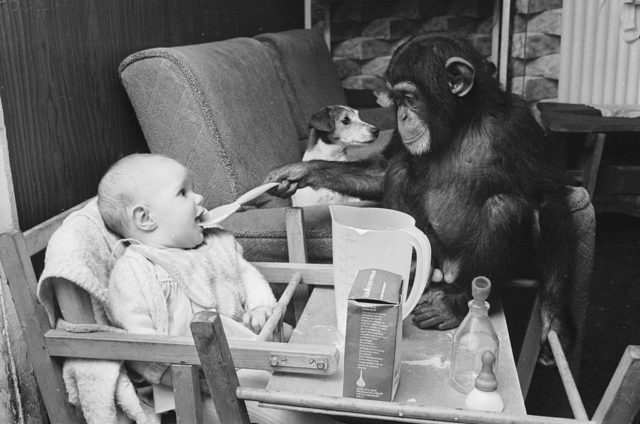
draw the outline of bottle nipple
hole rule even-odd
[[[495,361],[495,357],[491,351],[484,351],[481,356],[482,367],[480,372],[476,378],[474,383],[475,387],[467,396],[465,400],[465,406],[471,410],[477,410],[491,412],[502,412],[504,409],[504,403],[500,395],[497,391],[497,381],[493,372],[492,368]]]
[[[482,391],[487,392],[497,391],[497,380],[494,374],[493,369],[493,365],[495,361],[495,355],[490,351],[484,351],[481,356],[481,361],[482,365],[481,370],[475,380],[475,388]]]
[[[478,306],[483,306],[490,293],[491,289],[491,284],[490,280],[486,277],[482,276],[477,276],[472,281],[472,291],[473,303]]]

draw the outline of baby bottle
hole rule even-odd
[[[497,334],[488,316],[489,304],[486,300],[490,293],[491,283],[487,277],[476,277],[472,282],[472,294],[473,298],[469,303],[469,311],[454,335],[451,358],[450,379],[451,383],[455,389],[463,393],[468,393],[474,388],[474,382],[482,367],[481,355],[486,351],[491,352],[495,359],[493,370],[497,370],[499,341]]]

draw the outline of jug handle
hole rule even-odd
[[[410,315],[422,296],[428,285],[430,273],[431,259],[431,247],[428,239],[424,233],[415,227],[403,228],[399,234],[403,234],[406,239],[413,247],[416,251],[416,270],[411,291],[404,300],[403,305],[403,319]]]

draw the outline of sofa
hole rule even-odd
[[[210,208],[233,201],[246,191],[262,183],[269,170],[278,165],[301,160],[309,133],[308,122],[311,115],[326,105],[347,103],[329,52],[320,32],[313,30],[293,30],[283,32],[262,34],[253,38],[238,38],[187,46],[148,49],[131,55],[123,60],[119,68],[119,75],[132,104],[151,152],[164,154],[178,160],[194,172],[196,188],[203,194],[205,207]],[[266,195],[224,221],[221,226],[234,232],[250,261],[287,261],[286,240],[283,208],[291,205],[289,200]],[[326,206],[304,207],[305,230],[309,260],[326,262],[331,256],[330,217]],[[390,139],[395,120],[394,112],[387,107],[360,111],[362,118],[385,130],[372,145],[349,152],[352,158],[362,157],[382,148]]]

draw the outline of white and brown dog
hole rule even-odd
[[[343,105],[325,106],[310,118],[310,131],[307,148],[301,161],[319,160],[336,161],[347,161],[347,146],[373,142],[379,134],[378,128],[361,120],[357,110]],[[315,189],[306,187],[296,191],[292,198],[292,205],[297,206],[308,206],[322,204],[342,203],[359,199],[348,196],[323,188]]]

